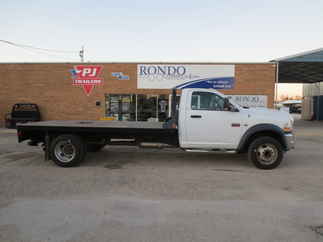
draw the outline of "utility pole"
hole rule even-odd
[[[81,59],[81,62],[84,62],[84,46],[82,46],[81,51],[80,49],[79,55]]]

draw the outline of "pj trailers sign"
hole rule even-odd
[[[137,87],[140,89],[170,89],[175,87],[180,88],[203,88],[226,89],[232,89],[234,86],[235,65],[167,65],[163,64],[159,65],[155,64],[139,64],[137,67]]]
[[[103,81],[103,80],[100,76],[102,70],[102,66],[96,65],[78,65],[71,69],[70,71],[72,75],[73,85],[82,86],[83,90],[88,97],[96,85],[100,85]]]

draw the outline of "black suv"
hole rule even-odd
[[[5,119],[5,126],[8,128],[14,128],[16,127],[16,123],[23,123],[32,121],[32,122],[41,120],[41,117],[39,109],[37,105],[38,104],[28,103],[18,103],[14,105],[13,105],[11,113],[6,114]]]

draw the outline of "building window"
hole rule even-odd
[[[132,121],[136,120],[136,97],[135,95],[123,94],[109,94],[111,95],[106,95],[106,116],[109,117],[113,118],[114,120],[125,121]]]
[[[106,104],[106,117],[111,117],[111,119],[116,120],[123,121],[121,120],[130,121],[152,121],[163,122],[169,117],[170,113],[170,95],[161,95],[139,94],[105,94]]]

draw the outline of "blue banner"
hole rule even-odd
[[[180,85],[176,86],[176,89],[193,88],[198,88],[217,89],[233,89],[234,87],[235,78],[233,77],[216,77],[218,78],[213,78],[201,79],[187,82]]]

